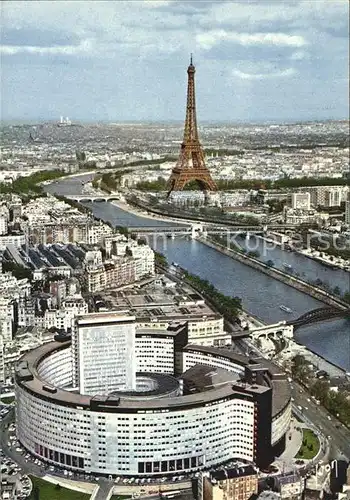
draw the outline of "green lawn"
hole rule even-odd
[[[295,458],[300,459],[311,459],[316,456],[318,452],[320,447],[320,443],[318,438],[312,430],[308,429],[303,429],[303,442]]]
[[[86,493],[83,493],[61,487],[57,488],[57,485],[54,484],[33,476],[29,476],[33,484],[33,490],[28,500],[88,500],[91,495]],[[39,487],[39,496],[36,496],[34,492],[35,487]]]
[[[1,397],[0,402],[5,404],[9,404],[13,402],[15,399],[15,397],[13,396],[8,397],[4,396],[6,397]]]

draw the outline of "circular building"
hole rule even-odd
[[[291,397],[289,384],[285,375],[274,365],[264,359],[252,359],[218,348],[190,345],[178,346],[175,337],[172,337],[174,351],[172,373],[163,374],[161,356],[154,360],[153,373],[137,372],[133,390],[114,390],[107,394],[81,394],[74,384],[74,341],[62,339],[43,345],[24,355],[17,364],[15,376],[17,408],[17,436],[22,445],[31,453],[42,460],[51,464],[87,473],[138,476],[162,476],[187,473],[204,469],[210,469],[234,460],[243,460],[256,463],[260,467],[266,467],[285,448],[285,435],[289,428],[291,415]],[[142,365],[147,343],[140,342],[135,352],[136,366]],[[147,332],[148,341],[159,337],[159,331]],[[159,349],[169,349],[169,342],[159,342]]]

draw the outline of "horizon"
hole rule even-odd
[[[255,121],[241,120],[201,120],[197,127],[212,125],[227,125],[231,126],[250,125],[252,126],[257,125],[275,125],[279,126],[284,125],[294,125],[316,123],[350,122],[350,117],[345,118],[310,119],[280,119],[279,121],[267,118]],[[126,124],[129,125],[145,125],[162,124],[171,125],[171,124],[183,126],[185,119],[163,120],[113,120],[109,121],[103,120],[90,121],[86,120],[75,120],[74,118],[68,117],[71,122],[70,126],[74,127],[76,125],[115,125],[117,126]],[[33,119],[27,120],[23,119],[3,120],[0,121],[0,127],[18,125],[29,126],[56,125],[60,123],[59,117],[57,120],[53,119]]]

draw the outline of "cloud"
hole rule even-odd
[[[293,52],[290,57],[290,60],[298,61],[306,59],[310,56],[309,55],[306,51],[295,51],[297,52]]]
[[[243,80],[260,80],[276,78],[287,77],[292,76],[296,74],[296,70],[293,68],[288,68],[283,70],[266,73],[247,73],[236,69],[231,73],[235,76]]]
[[[223,30],[215,30],[207,33],[200,33],[196,36],[196,40],[200,47],[206,50],[210,49],[215,45],[223,41],[230,41],[244,46],[265,45],[279,46],[296,47],[302,47],[307,43],[303,36],[297,35],[293,35],[282,33],[248,33],[230,32]]]
[[[43,47],[62,45],[74,45],[79,44],[80,38],[78,35],[64,31],[58,32],[54,32],[51,30],[43,28],[39,26],[28,27],[24,26],[20,27],[7,26],[3,25],[1,32],[1,44],[5,46],[16,46],[27,45]]]
[[[147,7],[154,8],[161,8],[165,6],[168,6],[171,2],[171,0],[143,0]]]
[[[282,118],[308,116],[314,118],[322,115],[321,110],[333,108],[340,116],[346,116],[348,103],[347,86],[349,53],[347,31],[349,4],[344,0],[218,0],[212,1],[190,0],[62,1],[14,1],[2,2],[2,34],[0,50],[2,54],[2,113],[4,117],[39,116],[56,118],[62,114],[79,119],[182,119],[186,87],[186,70],[190,52],[194,53],[199,112],[200,119],[264,119],[271,111],[271,103]]]
[[[84,40],[78,45],[67,45],[69,46],[60,45],[48,47],[41,46],[19,45],[18,46],[12,45],[0,45],[0,54],[7,55],[16,55],[22,53],[43,55],[47,54],[52,55],[60,55],[73,56],[90,53],[93,47],[93,43],[89,40]]]

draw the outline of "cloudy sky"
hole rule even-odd
[[[348,117],[348,0],[267,0],[207,1],[195,0],[61,1],[10,1],[2,2],[1,70],[1,113],[4,120],[58,119],[62,115],[78,120],[96,121],[153,120],[182,120],[184,116],[187,68],[191,51],[196,67],[197,112],[199,120],[252,121],[276,120],[342,119]]]

